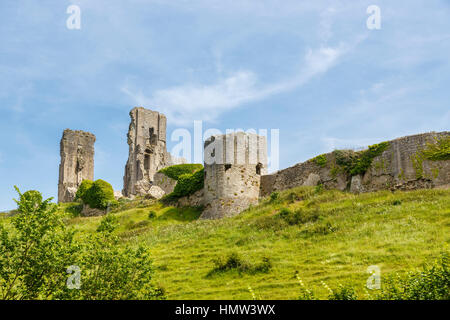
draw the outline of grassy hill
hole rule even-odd
[[[145,243],[150,246],[154,260],[156,281],[166,290],[169,299],[252,299],[252,290],[258,299],[296,299],[299,295],[299,276],[307,287],[315,290],[319,298],[326,298],[328,293],[322,282],[333,288],[341,284],[351,284],[362,297],[366,293],[365,284],[369,275],[366,271],[368,266],[377,265],[381,270],[382,279],[389,274],[414,270],[438,257],[443,250],[447,251],[450,240],[450,190],[424,190],[394,193],[387,191],[357,195],[337,191],[303,187],[282,192],[275,197],[263,199],[258,206],[249,209],[236,217],[212,221],[198,220],[201,211],[196,208],[182,208],[166,207],[159,203],[146,200],[139,200],[125,204],[116,212],[120,225],[116,231],[124,243],[135,245]],[[81,231],[79,236],[95,231],[102,217],[71,217],[70,204],[65,204],[59,209],[67,214],[66,223]]]

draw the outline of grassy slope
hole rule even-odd
[[[335,191],[316,192],[313,188],[298,188],[283,192],[278,201],[263,200],[259,206],[249,209],[237,217],[213,221],[196,220],[201,212],[191,208],[181,210],[155,203],[144,208],[136,208],[116,213],[120,222],[119,234],[125,242],[132,244],[144,242],[151,246],[156,270],[156,281],[167,290],[169,299],[252,299],[247,286],[251,286],[257,296],[262,299],[295,299],[298,295],[299,285],[295,275],[297,271],[307,287],[313,288],[324,297],[327,291],[320,285],[323,280],[331,287],[335,287],[340,283],[350,283],[362,294],[368,275],[365,270],[371,265],[377,265],[381,268],[382,276],[393,272],[409,271],[436,257],[450,243],[450,190],[424,190],[409,192],[384,192],[356,195]],[[235,251],[251,263],[259,263],[264,256],[270,257],[274,267],[270,272],[251,275],[232,272],[206,277],[213,266],[213,259],[224,256]],[[289,225],[275,215],[282,207],[320,213],[318,221],[295,225]],[[101,218],[77,218],[67,220],[67,223],[84,232],[94,232]],[[148,213],[152,210],[156,212],[157,218],[148,219]]]

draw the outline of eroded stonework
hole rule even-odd
[[[374,158],[368,170],[362,175],[351,176],[341,170],[336,164],[336,156],[334,152],[323,155],[326,159],[326,164],[322,166],[318,164],[312,159],[266,176],[261,177],[261,197],[266,196],[275,191],[280,191],[304,185],[311,185],[309,177],[315,176],[314,183],[320,184],[329,189],[348,190],[355,193],[385,190],[410,190],[426,188],[446,188],[450,183],[450,160],[432,161],[424,158],[421,152],[429,144],[436,143],[436,139],[439,139],[450,136],[450,131],[437,133],[433,132],[408,136],[389,141],[389,147],[381,154]]]
[[[205,172],[203,196],[204,211],[201,216],[202,219],[216,219],[235,215],[246,209],[250,206],[258,203],[261,176],[267,173],[267,145],[265,137],[242,132],[237,132],[232,134],[213,136],[205,142]]]
[[[125,169],[123,195],[127,197],[138,195],[145,195],[150,191],[155,173],[159,170],[172,164],[171,156],[166,149],[166,117],[158,112],[146,109],[142,107],[136,107],[130,111],[131,122],[129,128],[128,134],[129,156]]]
[[[92,133],[81,131],[74,131],[69,129],[65,129],[60,144],[60,152],[61,160],[59,168],[58,198],[58,202],[71,202],[74,200],[76,192],[83,179],[94,180],[94,145],[96,138]]]
[[[165,194],[169,194],[173,192],[175,187],[177,183],[177,181],[167,176],[164,173],[158,172],[154,175],[154,182],[153,180],[154,185],[155,185],[161,188],[165,193]]]

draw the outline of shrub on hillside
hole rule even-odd
[[[303,208],[300,208],[295,211],[292,211],[286,208],[282,208],[279,213],[279,217],[285,221],[290,225],[304,224],[305,223],[309,222],[313,222],[319,219],[319,212],[316,207],[308,210]]]
[[[148,215],[148,219],[155,219],[157,216],[155,211],[151,210]]]
[[[31,211],[39,209],[40,205],[42,205],[43,200],[42,195],[41,193],[35,190],[31,190],[27,191],[22,194],[21,195],[19,191],[16,187],[16,191],[18,191],[20,196],[19,201],[15,200],[18,205],[18,211],[20,212],[24,212]]]
[[[103,180],[99,179],[94,182],[87,180],[83,180],[77,192],[76,198],[81,199],[83,203],[88,205],[92,208],[102,209],[106,209],[109,205],[117,203],[114,196],[114,191],[111,185],[107,182]]]
[[[99,232],[106,232],[110,233],[114,231],[117,227],[119,222],[117,216],[113,215],[114,214],[109,213],[101,220],[100,224],[97,228],[96,231]]]
[[[175,165],[164,168],[158,171],[175,180],[178,180],[181,175],[188,174],[192,174],[197,171],[203,169],[203,165],[199,164],[178,164],[180,165]]]
[[[253,264],[249,262],[242,259],[237,253],[233,252],[226,257],[222,257],[214,260],[213,262],[215,266],[208,274],[209,277],[214,274],[227,272],[230,271],[236,271],[239,273],[246,273],[250,274],[261,273],[267,273],[272,269],[272,264],[269,258],[263,257],[261,263]]]
[[[204,169],[202,168],[201,170],[197,171],[192,174],[184,174],[178,177],[178,181],[172,193],[164,197],[162,201],[173,201],[177,199],[182,197],[191,195],[197,191],[203,189],[204,185]]]
[[[278,193],[280,192],[272,192],[270,195],[270,201],[273,202],[274,202],[279,199],[280,194]]]
[[[348,285],[339,285],[337,289],[331,291],[328,297],[328,300],[357,300],[358,298],[358,294],[357,296],[355,289]]]
[[[90,189],[92,186],[94,182],[90,180],[84,179],[81,183],[76,193],[75,200],[82,200],[85,196],[86,191]]]

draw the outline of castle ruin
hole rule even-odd
[[[94,174],[94,144],[96,139],[94,134],[88,132],[65,129],[60,144],[60,152],[61,160],[59,168],[58,198],[58,202],[72,202],[75,198],[76,191],[83,180],[86,179],[93,180]]]
[[[126,165],[124,179],[123,196],[127,197],[147,194],[151,187],[155,173],[159,170],[167,166],[172,164],[171,156],[166,149],[166,116],[157,112],[140,107],[135,107],[130,112],[131,121],[129,128],[127,139],[129,147],[129,156]]]
[[[234,215],[244,210],[250,206],[258,203],[260,190],[260,184],[261,176],[267,173],[267,146],[266,137],[250,133],[238,132],[224,135],[213,136],[205,141],[204,150],[204,165],[205,171],[203,201],[204,209],[201,218],[206,219],[215,219]]]
[[[450,132],[433,132],[404,137],[382,143],[384,148],[373,157],[365,170],[354,173],[350,172],[341,158],[347,154],[353,157],[360,155],[351,150],[338,150],[325,154],[271,174],[267,174],[267,144],[266,137],[251,133],[235,132],[223,135],[215,135],[206,140],[204,146],[204,188],[186,197],[178,199],[177,206],[202,206],[204,209],[200,219],[216,219],[235,215],[252,205],[256,205],[260,199],[274,192],[301,186],[313,186],[320,185],[329,189],[347,190],[354,193],[384,190],[405,190],[427,188],[450,188],[450,161],[446,159],[427,159],[422,151],[442,139],[449,139]],[[185,160],[173,158],[166,150],[166,117],[162,114],[139,106],[130,111],[131,121],[128,134],[129,156],[125,168],[123,196],[131,198],[135,196],[142,195],[157,199],[173,191],[177,182],[158,170],[176,164],[185,163]],[[93,180],[94,172],[94,148],[95,136],[91,133],[66,129],[61,140],[61,159],[58,190],[58,202],[69,202],[74,200],[76,191],[83,179]]]

